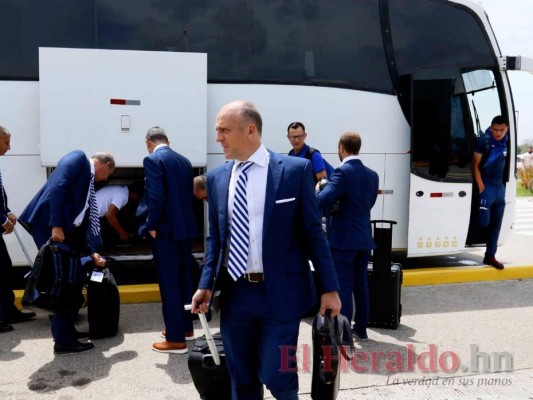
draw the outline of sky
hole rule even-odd
[[[480,0],[488,16],[503,55],[514,56],[520,55],[531,58],[533,64],[533,0]],[[533,142],[533,74],[522,71],[510,71],[509,76],[518,122],[518,145],[522,144],[527,140]]]

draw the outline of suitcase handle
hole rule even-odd
[[[210,330],[208,324],[205,314],[199,312],[198,316],[205,334],[207,343],[214,361],[215,365],[220,366],[221,364],[220,357],[215,343]],[[184,310],[192,310],[192,305],[184,305]]]

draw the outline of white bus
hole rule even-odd
[[[46,179],[59,157],[74,149],[112,151],[117,159],[117,173],[110,179],[116,183],[142,179],[142,160],[146,153],[144,135],[149,126],[160,125],[168,131],[173,148],[190,158],[198,174],[225,162],[222,151],[214,139],[215,114],[225,102],[245,98],[255,103],[264,118],[263,141],[268,148],[284,154],[290,150],[285,128],[293,121],[303,121],[308,131],[307,143],[319,150],[332,165],[338,165],[337,142],[341,132],[357,130],[363,137],[362,160],[380,175],[380,192],[371,218],[396,221],[392,248],[406,250],[409,257],[459,253],[469,244],[481,244],[484,238],[471,225],[472,206],[477,196],[471,169],[472,148],[476,136],[488,127],[493,116],[501,114],[510,121],[509,160],[505,176],[507,182],[506,209],[499,244],[506,241],[513,227],[516,171],[516,121],[507,69],[523,69],[526,59],[502,56],[485,11],[478,2],[466,0],[299,0],[271,1],[249,0],[3,0],[0,4],[0,25],[3,31],[0,49],[0,123],[12,131],[11,150],[0,162],[11,209],[18,215]],[[15,265],[28,265],[13,234],[5,237]],[[36,251],[28,234],[22,235],[29,248]],[[199,204],[197,215],[204,226],[203,206]]]

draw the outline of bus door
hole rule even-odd
[[[472,176],[471,167],[473,136],[473,126],[461,72],[457,66],[438,67],[418,69],[411,77],[411,163],[409,204],[408,257],[457,253],[463,250],[470,220],[472,189]]]

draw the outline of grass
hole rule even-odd
[[[516,184],[516,196],[519,197],[529,197],[533,196],[533,193],[529,190],[523,187],[519,181],[517,181]]]
[[[533,167],[530,165],[518,170],[517,191],[517,197],[528,196],[533,196],[533,192],[527,188],[529,182],[533,182]]]

